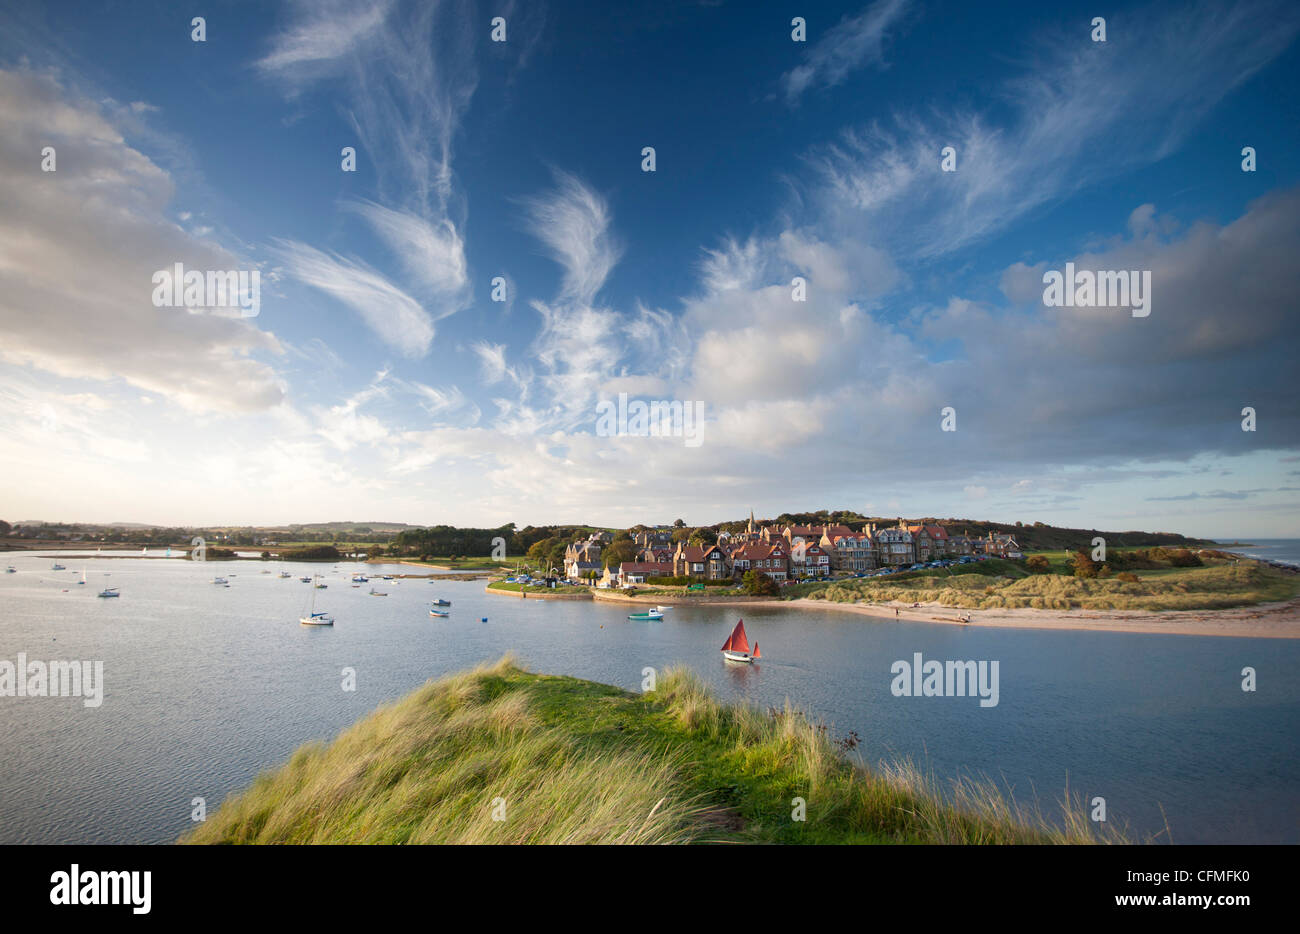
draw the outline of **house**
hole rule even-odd
[[[775,543],[759,542],[747,542],[732,553],[733,576],[742,577],[748,570],[763,572],[777,581],[785,581],[790,575],[789,554],[782,540],[778,539]]]
[[[598,574],[602,570],[601,555],[601,546],[598,542],[590,541],[576,542],[566,547],[564,558],[564,568],[565,576],[570,579],[580,579],[594,572]]]
[[[672,541],[672,529],[655,528],[655,529],[639,531],[633,534],[633,540],[639,549],[671,549]]]
[[[1019,545],[1011,534],[996,534],[989,531],[987,538],[983,540],[982,545],[985,554],[1002,558],[1017,559],[1022,558],[1023,554]]]
[[[829,551],[821,546],[817,540],[805,541],[802,536],[796,536],[790,550],[790,573],[793,578],[824,577],[830,575],[832,568],[831,555]]]
[[[638,562],[663,563],[667,563],[671,566],[673,551],[670,547],[647,547],[638,552],[636,559]]]
[[[626,587],[645,583],[649,577],[669,577],[673,575],[673,566],[671,562],[637,562],[622,562],[617,569],[607,566],[600,582],[601,587]]]
[[[824,533],[819,544],[828,551],[832,570],[857,573],[873,569],[876,565],[871,536],[865,529],[862,533],[845,532],[847,533],[831,532]]]
[[[881,529],[875,535],[875,550],[877,563],[881,567],[897,567],[911,565],[917,561],[911,533],[905,528],[896,527]]]
[[[672,558],[673,576],[695,578],[705,580],[727,580],[731,575],[730,562],[724,552],[715,545],[703,546],[693,546],[680,542]]]
[[[945,557],[951,554],[950,541],[947,531],[942,526],[935,524],[910,524],[904,525],[900,519],[900,527],[905,527],[912,535],[916,557],[916,561],[926,562]]]

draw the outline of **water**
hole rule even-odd
[[[1244,538],[1228,540],[1233,541],[1245,541],[1251,543],[1246,546],[1223,546],[1225,550],[1257,558],[1279,562],[1300,567],[1300,539],[1256,539]]]
[[[776,707],[786,699],[832,724],[833,736],[857,731],[866,760],[909,756],[942,776],[984,773],[1049,806],[1065,791],[1106,798],[1110,818],[1123,818],[1141,835],[1170,826],[1174,842],[1300,842],[1300,641],[980,629],[871,619],[844,612],[743,608],[747,629],[766,657],[754,667],[726,664],[718,653],[741,608],[674,608],[661,623],[632,622],[618,605],[511,598],[483,593],[484,582],[372,579],[414,568],[366,568],[373,581],[353,590],[347,581],[357,565],[286,565],[294,577],[280,580],[278,563],[59,558],[68,571],[52,572],[50,557],[8,554],[20,574],[0,574],[0,658],[104,660],[106,695],[102,707],[87,710],[78,698],[0,698],[0,842],[169,842],[189,828],[192,798],[205,797],[209,809],[310,739],[327,739],[374,708],[437,676],[513,651],[533,670],[574,675],[637,690],[645,668],[687,663],[725,698]],[[999,660],[1000,704],[983,709],[976,698],[894,698],[890,665],[919,651],[927,659]],[[318,609],[336,614],[334,629],[298,626],[312,589],[297,577],[322,572],[329,589],[316,591]],[[438,595],[453,601],[450,619],[429,618],[426,605]],[[1239,673],[1247,664],[1258,670],[1259,692],[1242,693]],[[356,669],[356,692],[341,690],[344,667]],[[95,598],[106,585],[122,589],[117,601]],[[208,583],[217,575],[230,578],[229,589]],[[84,565],[90,583],[77,586]]]

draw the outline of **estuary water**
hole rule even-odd
[[[104,701],[93,709],[74,697],[0,697],[0,843],[166,843],[191,828],[192,799],[204,797],[209,811],[307,740],[326,740],[379,705],[435,677],[514,652],[527,668],[639,689],[645,669],[685,663],[703,676],[722,698],[768,707],[790,702],[830,724],[834,737],[857,732],[866,763],[909,757],[942,778],[985,775],[1050,812],[1064,792],[1105,799],[1110,820],[1124,820],[1138,837],[1168,831],[1174,843],[1300,843],[1300,641],[1104,633],[975,629],[784,608],[677,608],[659,622],[628,621],[628,609],[611,604],[512,598],[484,593],[484,581],[377,580],[375,575],[416,570],[397,566],[287,564],[291,579],[280,579],[276,562],[52,557],[10,552],[2,560],[18,572],[0,575],[0,659],[103,661]],[[982,707],[978,697],[897,697],[891,691],[893,663],[926,660],[998,661],[998,704]],[[718,650],[741,615],[764,657],[753,667],[725,663]],[[313,588],[297,579],[314,571],[324,574],[315,605],[338,618],[333,629],[299,626]],[[430,618],[427,603],[440,596],[453,601],[449,619]],[[1256,669],[1258,690],[1243,692],[1241,670]],[[348,578],[361,568],[373,579],[354,590]],[[344,668],[355,669],[356,690],[343,691]],[[96,598],[104,587],[120,588],[119,599]]]

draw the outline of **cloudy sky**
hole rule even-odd
[[[1245,537],[1300,536],[1300,423],[1295,362],[1300,326],[1300,8],[1293,3],[1035,4],[664,2],[650,3],[319,1],[203,4],[205,42],[193,41],[192,14],[166,2],[57,4],[17,0],[0,15],[0,517],[194,524],[378,520],[455,524],[692,522],[825,508]],[[177,263],[194,270],[258,270],[260,311],[155,306],[152,275]],[[1079,269],[1150,271],[1151,310],[1045,306],[1042,275],[1072,262]],[[619,397],[703,404],[699,443],[599,430],[600,403]],[[1242,431],[1242,408],[1255,409],[1256,431]]]

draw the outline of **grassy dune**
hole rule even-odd
[[[765,712],[718,703],[690,671],[674,668],[660,677],[657,691],[643,696],[572,678],[530,674],[506,657],[494,665],[434,681],[363,719],[327,745],[310,744],[297,750],[288,763],[228,800],[182,843],[655,843],[734,842],[803,843],[1065,843],[1124,842],[1115,830],[1099,839],[1077,800],[1065,801],[1053,827],[1039,812],[1017,808],[989,782],[961,781],[943,789],[909,763],[872,774],[848,763],[826,730],[791,709]],[[792,820],[795,797],[806,800],[806,821]],[[504,799],[505,821],[492,820],[496,799]]]
[[[1017,567],[1018,575],[989,577],[986,573],[956,573],[949,575],[934,571],[908,579],[891,578],[856,580],[811,588],[804,596],[836,602],[932,602],[968,609],[1014,608],[1166,611],[1221,609],[1287,600],[1295,596],[1300,578],[1249,560],[1234,564],[1225,563],[1207,567],[1138,571],[1135,583],[1109,578],[1082,579],[1058,574],[1029,575]]]

